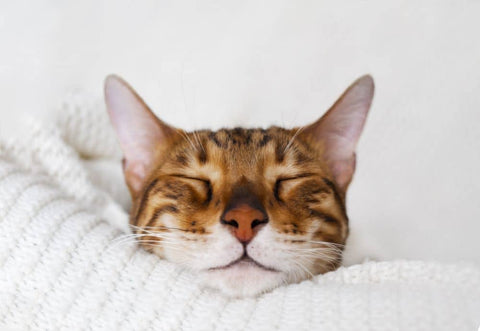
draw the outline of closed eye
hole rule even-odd
[[[294,176],[288,177],[281,177],[277,178],[276,182],[276,186],[277,185],[282,182],[291,181],[295,180],[302,179],[314,176],[314,174],[310,173],[307,173],[303,174],[299,174]]]
[[[205,203],[208,204],[212,199],[212,187],[211,183],[209,179],[193,177],[181,174],[171,174],[170,177],[173,177],[185,180],[197,182],[203,184],[206,190],[206,196]]]
[[[168,176],[179,178],[191,180],[199,181],[207,183],[211,183],[210,182],[208,179],[193,177],[181,174],[172,174]]]
[[[277,178],[277,179],[274,186],[274,194],[275,198],[279,201],[283,201],[280,197],[280,191],[282,183],[298,180],[303,179],[314,176],[314,174],[310,173],[306,173],[302,174],[299,174],[295,176],[287,177],[281,177]]]

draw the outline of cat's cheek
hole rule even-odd
[[[294,282],[298,281],[298,276],[302,274],[302,278],[307,278],[314,269],[314,259],[296,251],[295,247],[285,242],[285,238],[271,227],[264,227],[255,238],[247,247],[247,251],[250,256],[258,262],[268,267],[279,271],[287,277],[289,282]]]
[[[295,265],[291,260],[292,256],[284,252],[289,249],[283,243],[279,241],[280,238],[278,233],[271,227],[268,226],[261,230],[251,243],[247,247],[248,255],[258,262],[265,266],[279,271],[286,274],[291,273],[294,268],[295,270]]]

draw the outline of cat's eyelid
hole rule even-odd
[[[312,173],[301,173],[303,174],[292,175],[294,176],[283,177],[281,176],[277,178],[277,182],[287,181],[291,180],[304,179],[302,178],[312,177],[316,175]]]
[[[186,175],[180,174],[170,174],[167,176],[181,178],[191,180],[201,181],[206,183],[210,183],[210,180],[206,178],[202,178],[194,177]]]

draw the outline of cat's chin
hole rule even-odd
[[[205,270],[201,272],[202,282],[207,286],[221,291],[227,295],[233,297],[252,297],[269,291],[277,287],[285,282],[285,274],[282,272],[266,269],[258,266],[252,263],[244,262],[240,262],[226,268]]]

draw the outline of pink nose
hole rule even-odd
[[[227,211],[223,216],[220,223],[230,226],[234,228],[233,232],[235,236],[239,241],[243,243],[247,243],[252,240],[256,233],[255,228],[259,225],[267,223],[268,219],[265,214],[261,211],[257,209],[253,208],[247,204],[241,204]]]

